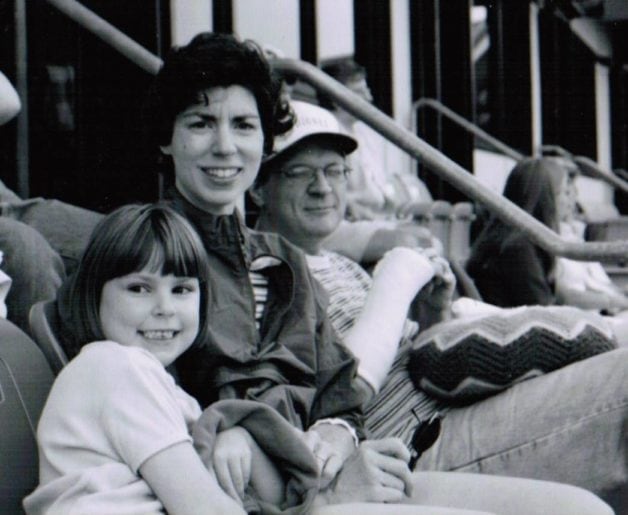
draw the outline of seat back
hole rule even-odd
[[[432,234],[440,240],[443,246],[443,252],[445,256],[449,256],[449,237],[451,222],[452,206],[449,202],[442,200],[437,200],[432,203],[430,211],[429,229],[431,230]]]
[[[36,440],[36,427],[54,377],[42,352],[26,334],[7,320],[0,319],[0,514],[23,514],[22,499],[38,485],[38,460]]]
[[[459,202],[454,204],[452,209],[451,224],[449,235],[449,252],[448,256],[450,260],[455,260],[464,266],[470,255],[470,239],[471,225],[475,217],[473,204],[469,202]]]
[[[62,368],[67,364],[68,360],[67,356],[61,345],[59,340],[56,335],[56,329],[59,325],[58,320],[58,316],[55,306],[55,301],[41,301],[34,304],[31,309],[29,315],[29,326],[34,339],[44,354],[54,374],[57,375]]]

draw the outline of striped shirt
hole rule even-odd
[[[395,436],[401,438],[408,446],[419,420],[427,420],[437,413],[447,411],[446,405],[428,396],[422,390],[417,390],[410,378],[407,367],[408,352],[412,345],[412,339],[418,332],[418,324],[407,319],[404,329],[404,335],[394,362],[381,389],[365,410],[367,430],[376,438]],[[329,295],[328,315],[332,324],[341,337],[345,336],[362,313],[372,282],[371,278],[357,263],[336,253],[324,251],[318,256],[307,256],[308,265],[312,273],[325,289]]]
[[[249,276],[253,291],[255,302],[255,321],[256,327],[259,331],[261,324],[261,322],[268,296],[268,280],[266,276],[258,272],[249,271]]]

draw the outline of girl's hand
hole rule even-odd
[[[249,483],[251,476],[252,454],[251,448],[252,438],[246,430],[240,427],[233,427],[218,434],[212,458],[213,468],[220,485],[227,494],[242,504],[245,489]]]

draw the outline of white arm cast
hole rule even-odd
[[[373,283],[365,304],[363,312],[345,338],[345,344],[359,360],[358,374],[377,392],[381,386],[395,357],[410,304],[416,295],[434,276],[435,271],[431,261],[417,250],[399,247],[387,252],[375,268],[373,275]]]

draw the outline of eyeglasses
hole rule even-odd
[[[330,164],[324,167],[315,167],[307,165],[295,165],[281,170],[282,174],[288,179],[310,183],[315,180],[317,171],[321,170],[327,181],[331,183],[342,183],[346,182],[349,172],[352,170],[343,164],[334,163],[336,164]]]

